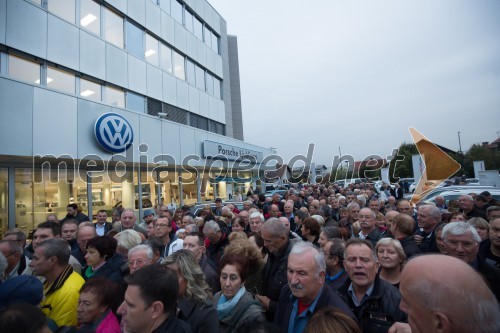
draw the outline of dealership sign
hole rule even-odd
[[[120,153],[125,151],[133,144],[133,129],[129,122],[121,115],[114,113],[107,113],[100,116],[97,120],[94,127],[94,132],[96,139],[102,148],[112,153]]]
[[[206,140],[203,144],[203,152],[205,158],[219,159],[236,160],[250,159],[260,163],[263,159],[263,154],[264,153],[248,149],[210,141]]]

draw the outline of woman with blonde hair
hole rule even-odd
[[[194,255],[190,250],[182,249],[165,258],[162,263],[177,273],[179,282],[178,318],[183,320],[190,325],[194,333],[215,332],[219,332],[219,322],[216,309],[213,303],[213,297],[210,288],[205,280],[205,276]]]
[[[398,288],[399,288],[401,273],[406,260],[406,256],[400,241],[389,238],[382,238],[376,243],[375,251],[377,255],[378,263],[380,264],[379,277]]]
[[[481,239],[481,241],[483,241],[488,238],[489,230],[490,226],[488,222],[484,219],[480,217],[474,217],[468,220],[467,219],[467,223],[475,227]]]

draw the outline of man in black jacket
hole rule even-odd
[[[401,298],[399,291],[391,285],[378,277],[377,272],[378,268],[377,259],[372,245],[369,241],[356,238],[349,240],[346,244],[346,248],[344,257],[344,267],[349,275],[349,279],[337,291],[340,295],[347,303],[356,316],[363,332],[372,333],[386,332],[394,322],[406,322],[406,315],[399,309],[399,305]]]
[[[318,251],[310,242],[301,242],[294,245],[291,250],[288,260],[288,285],[282,288],[274,321],[276,325],[281,327],[281,332],[302,332],[306,326],[311,317],[319,310],[326,307],[331,307],[336,308],[352,318],[356,318],[345,302],[329,287],[325,283],[326,266],[323,254]]]
[[[391,224],[390,231],[394,238],[400,241],[407,258],[408,259],[416,255],[421,253],[421,251],[414,239],[413,233],[414,229],[414,221],[412,217],[406,214],[400,214],[402,213],[396,215],[393,219],[393,223]]]
[[[291,248],[288,229],[280,222],[278,218],[270,218],[262,225],[261,234],[264,241],[264,245],[269,252],[268,259],[264,268],[262,281],[263,285],[263,290],[262,295],[256,295],[256,297],[261,303],[266,312],[266,317],[269,321],[273,320],[282,287],[287,284],[287,268],[288,258]]]
[[[130,275],[125,279],[128,286],[125,295],[125,300],[120,306],[117,312],[122,316],[122,324],[124,327],[124,331],[133,332],[178,333],[188,333],[192,332],[191,327],[183,321],[177,318],[176,313],[179,289],[178,278],[175,272],[163,265],[154,264],[145,267]]]

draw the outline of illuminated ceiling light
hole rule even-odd
[[[54,80],[48,77],[47,79],[47,83],[49,83],[53,81]],[[40,79],[37,79],[35,82],[36,84],[40,84]]]
[[[146,58],[150,56],[155,54],[156,52],[155,50],[151,49],[145,52],[145,56]]]
[[[88,25],[97,19],[97,17],[92,14],[87,14],[86,16],[82,18],[80,22],[81,24],[81,26],[86,26]]]
[[[87,97],[95,93],[94,91],[90,90],[86,90],[80,93],[80,95],[84,97]]]

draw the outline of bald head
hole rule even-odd
[[[480,326],[482,332],[500,332],[500,315],[497,300],[479,274],[471,267],[459,259],[443,255],[426,255],[417,257],[409,262],[404,268],[401,276],[400,289],[402,297],[400,308],[408,314],[408,321],[413,333],[420,332],[437,332],[440,328],[442,332],[475,332]]]

